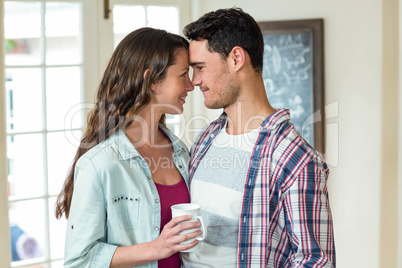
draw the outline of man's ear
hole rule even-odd
[[[237,46],[235,46],[229,54],[229,58],[232,65],[233,66],[235,71],[237,71],[239,70],[244,66],[246,58],[245,50],[241,47]]]

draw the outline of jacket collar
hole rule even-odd
[[[121,156],[123,160],[126,160],[132,158],[141,156],[125,134],[123,130],[120,129],[113,134],[110,138],[112,143],[114,144]],[[180,140],[163,125],[159,124],[159,127],[163,132],[170,140],[173,146],[174,153],[175,155],[179,154],[184,151],[184,147]]]

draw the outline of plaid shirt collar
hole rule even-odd
[[[222,129],[225,125],[228,117],[224,111],[217,120],[211,123],[203,133],[196,140],[192,146],[191,151],[192,159],[191,157],[190,174],[189,178],[190,182],[194,174],[195,170],[198,165],[199,160],[202,158],[204,153],[206,152],[216,136]],[[266,118],[261,124],[262,131],[259,133],[263,132],[266,133],[277,128],[285,121],[290,121],[290,114],[288,109],[278,109],[273,113]]]
[[[271,130],[277,128],[282,122],[291,120],[290,119],[290,114],[289,109],[278,109],[273,113],[266,118],[261,124],[260,126],[264,129]],[[218,132],[225,126],[227,119],[227,115],[224,111],[220,116],[214,123],[220,127],[214,131]]]

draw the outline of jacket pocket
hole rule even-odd
[[[120,195],[113,198],[113,205],[116,218],[119,223],[120,229],[124,230],[128,230],[136,228],[138,224],[139,211],[140,203],[140,198],[137,196]]]

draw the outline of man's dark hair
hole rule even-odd
[[[221,9],[207,13],[196,21],[189,24],[184,28],[184,35],[189,39],[198,41],[203,39],[208,40],[207,47],[209,51],[219,53],[225,60],[233,48],[233,47],[238,46],[242,47],[250,56],[252,66],[257,73],[262,71],[264,43],[261,31],[257,23],[250,15],[246,13],[240,8],[234,7],[235,8]]]

